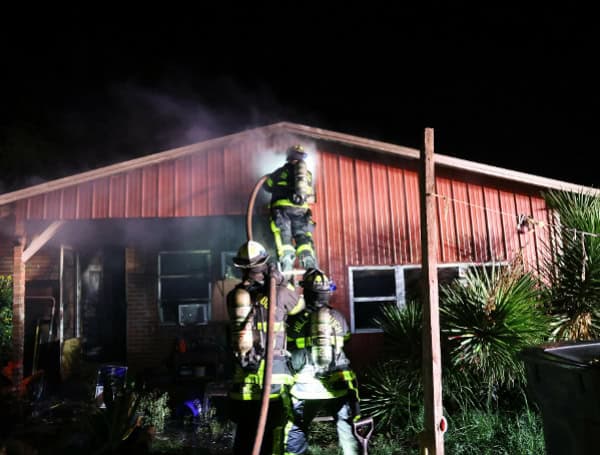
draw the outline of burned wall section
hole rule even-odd
[[[0,275],[12,275],[13,271],[13,238],[11,234],[13,229],[14,221],[12,217],[8,217],[0,218]]]
[[[205,359],[216,368],[209,371],[215,375],[218,368],[225,369],[224,364],[219,367],[218,362],[225,362],[228,324],[224,296],[237,279],[231,275],[231,268],[227,266],[227,262],[246,239],[245,217],[235,216],[220,216],[183,219],[129,221],[126,228],[125,267],[125,281],[127,308],[127,360],[129,367],[134,370],[164,368],[172,369],[177,362],[175,355],[176,340],[183,338],[187,341],[188,349],[195,351],[194,358],[198,363]],[[187,251],[201,251],[210,254],[207,290],[210,296],[210,317],[206,324],[179,324],[179,321],[162,320],[159,308],[159,255]],[[267,240],[267,232],[257,224],[255,237]]]

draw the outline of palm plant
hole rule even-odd
[[[506,387],[521,386],[525,378],[524,367],[518,356],[522,348],[542,342],[547,336],[549,329],[548,320],[540,305],[538,281],[531,275],[522,272],[521,267],[509,267],[485,269],[470,269],[463,280],[453,282],[440,288],[440,319],[441,329],[446,338],[448,359],[455,368],[472,378],[472,386],[482,385],[488,405],[499,389]]]
[[[557,340],[579,340],[600,338],[600,308],[598,304],[600,300],[600,198],[591,194],[556,191],[550,191],[544,194],[547,205],[558,215],[562,229],[558,242],[546,245],[547,250],[543,270],[543,275],[548,284],[548,291],[545,296],[549,313],[553,316],[553,338]]]

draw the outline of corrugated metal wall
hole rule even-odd
[[[417,163],[405,162],[394,166],[381,164],[374,160],[360,159],[321,150],[318,172],[317,203],[313,209],[317,227],[314,236],[320,264],[336,281],[337,287],[334,304],[349,317],[349,309],[346,300],[348,296],[348,266],[419,264],[421,259],[420,217]],[[539,261],[537,247],[549,240],[548,230],[541,226],[521,234],[517,230],[517,217],[521,213],[548,224],[548,216],[543,199],[532,189],[510,190],[499,182],[472,183],[472,175],[451,175],[443,170],[438,170],[436,185],[438,219],[439,261],[443,263],[509,261],[522,254],[527,268],[538,269]],[[475,175],[475,181],[482,179]]]
[[[348,266],[390,264],[419,264],[421,256],[418,174],[415,161],[374,154],[357,158],[356,150],[344,149],[320,143],[315,178],[317,185],[317,202],[313,209],[317,227],[314,236],[321,267],[334,278],[338,286],[333,302],[348,318]],[[173,217],[224,215],[244,215],[250,193],[259,177],[251,166],[264,144],[246,142],[201,152],[98,179],[20,201],[20,208],[30,220]],[[530,188],[490,179],[438,169],[436,179],[439,249],[439,261],[444,263],[506,261],[522,254],[528,267],[537,268],[539,260],[536,248],[548,239],[547,229],[537,229],[521,234],[517,232],[517,215],[522,214],[533,216],[537,220],[548,222],[544,201]],[[284,145],[275,140],[273,147],[284,149]]]
[[[218,148],[147,166],[54,191],[20,201],[28,219],[44,219],[48,220],[63,219],[142,218],[245,214],[249,195],[259,176],[251,175],[251,166],[243,165],[257,148],[242,144],[226,148]]]

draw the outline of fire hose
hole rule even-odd
[[[259,179],[254,188],[250,196],[248,204],[246,221],[247,239],[248,241],[253,240],[252,229],[252,215],[253,213],[255,200],[258,193],[263,184],[268,177],[268,175],[265,175]]]
[[[269,407],[272,378],[272,374],[274,347],[274,342],[273,338],[274,334],[276,302],[277,297],[275,277],[270,276],[269,283],[269,299],[268,312],[267,335],[266,340],[267,344],[263,380],[263,386],[259,419],[252,455],[259,455],[263,439]],[[268,176],[264,175],[256,184],[252,192],[248,203],[246,228],[248,241],[252,240],[252,214],[256,197],[261,187]]]
[[[263,381],[263,386],[259,419],[252,455],[259,455],[263,439],[270,401],[270,396],[272,380],[272,373],[274,346],[274,333],[276,302],[277,297],[275,277],[271,276],[269,280],[269,297],[267,335],[267,345]],[[360,445],[361,453],[364,455],[368,454],[368,443],[374,428],[373,419],[369,417],[353,423],[352,426],[353,433]],[[247,211],[246,228],[248,241],[253,240],[252,221],[252,217],[256,196],[269,175],[265,175],[257,181],[249,199]]]

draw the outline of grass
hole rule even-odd
[[[545,455],[543,430],[540,416],[535,411],[527,409],[519,413],[492,411],[472,410],[448,418],[449,428],[445,436],[445,453],[449,455]],[[398,428],[392,434],[374,434],[369,447],[369,455],[419,455],[418,434],[414,428]],[[311,429],[311,455],[341,455],[336,443],[335,425],[330,422],[316,422]]]

